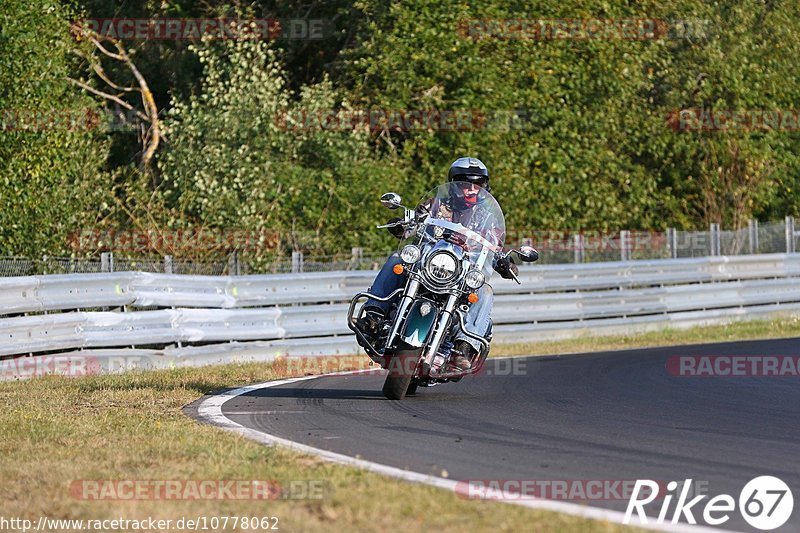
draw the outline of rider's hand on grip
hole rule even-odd
[[[402,239],[405,232],[405,228],[401,223],[404,219],[396,217],[389,220],[386,224],[397,224],[386,228],[390,233],[398,239]]]
[[[518,275],[519,271],[517,266],[507,255],[506,257],[498,258],[495,265],[495,270],[505,279],[513,279],[512,271],[514,275]]]

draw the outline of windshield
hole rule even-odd
[[[417,206],[417,214],[425,217],[416,236],[421,238],[424,243],[433,243],[442,239],[460,246],[467,252],[471,262],[482,271],[488,280],[492,273],[495,255],[501,252],[505,235],[505,224],[502,210],[494,197],[486,190],[466,182],[451,182],[440,185],[428,193]]]

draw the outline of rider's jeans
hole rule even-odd
[[[470,308],[465,317],[465,326],[468,331],[479,336],[485,337],[488,332],[493,301],[493,290],[488,284],[484,284],[477,292],[479,299],[475,304],[471,304]],[[393,272],[393,266],[403,263],[395,252],[387,260],[379,272],[369,292],[380,297],[386,297],[394,291],[404,286],[407,279],[405,275],[398,275]],[[392,302],[381,302],[369,299],[365,305],[380,308],[386,315]],[[460,331],[455,339],[467,341],[476,351],[480,351],[480,343],[468,337]]]

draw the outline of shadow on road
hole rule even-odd
[[[357,390],[318,388],[290,387],[282,386],[261,389],[254,391],[243,396],[243,398],[250,397],[281,398],[294,398],[310,400],[385,400],[381,390]]]

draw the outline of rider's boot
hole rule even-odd
[[[470,369],[471,365],[470,360],[475,351],[471,344],[464,340],[459,340],[454,343],[454,346],[451,352],[451,356],[448,364],[453,370],[460,371],[465,371]]]
[[[377,307],[370,306],[365,308],[361,317],[357,319],[356,325],[372,342],[377,337],[380,325],[385,318],[383,311]]]

